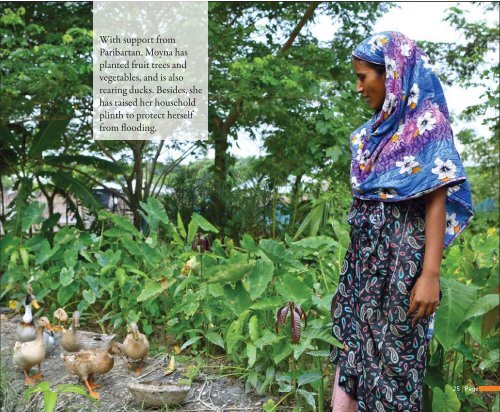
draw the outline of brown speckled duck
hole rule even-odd
[[[129,327],[130,332],[126,337],[121,347],[124,353],[130,360],[129,367],[131,367],[131,362],[137,362],[139,363],[134,370],[135,373],[142,373],[142,365],[144,358],[148,355],[149,349],[149,344],[148,340],[144,334],[140,333],[138,327],[137,323],[132,322]]]
[[[42,380],[41,365],[46,355],[46,349],[43,340],[43,332],[46,327],[49,331],[51,327],[47,317],[41,317],[38,322],[37,335],[34,341],[22,342],[16,341],[13,352],[13,362],[23,370],[25,377],[25,384],[30,385],[35,384],[35,380]],[[38,364],[38,372],[30,378],[29,374],[29,370]]]
[[[107,350],[99,349],[81,351],[75,354],[60,354],[69,372],[78,375],[84,382],[92,398],[96,399],[100,399],[100,394],[93,390],[100,385],[94,384],[94,374],[106,374],[114,367],[114,355],[120,353],[119,343],[113,342]]]
[[[77,352],[83,350],[102,349],[107,350],[115,337],[115,334],[111,335],[101,334],[79,330],[79,325],[80,315],[78,311],[74,311],[72,319],[72,327],[68,330],[63,332],[61,340],[61,345],[63,349],[69,352]]]

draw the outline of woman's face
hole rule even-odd
[[[376,111],[378,111],[382,108],[385,98],[386,91],[385,86],[385,82],[386,76],[385,72],[381,74],[366,62],[361,60],[355,59],[353,62],[356,75],[358,79],[357,81],[356,92],[362,94],[370,107]]]

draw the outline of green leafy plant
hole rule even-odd
[[[57,401],[59,395],[65,393],[73,393],[81,395],[95,402],[95,400],[88,395],[84,387],[78,385],[66,384],[57,385],[52,389],[49,383],[45,381],[43,381],[32,387],[27,389],[24,393],[23,399],[27,402],[34,393],[42,393],[44,401],[44,412],[52,412],[56,409]]]

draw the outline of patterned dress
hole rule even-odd
[[[412,318],[406,316],[411,291],[422,269],[425,239],[425,205],[422,198],[399,202],[384,202],[354,198],[348,218],[351,228],[351,242],[347,251],[340,276],[338,288],[332,302],[333,320],[333,336],[345,345],[344,349],[332,347],[331,360],[340,370],[339,384],[342,389],[358,401],[358,411],[421,411],[422,386],[426,365],[427,334],[432,317],[422,319],[412,327]]]

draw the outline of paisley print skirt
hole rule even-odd
[[[364,200],[354,198],[348,218],[351,228],[351,240],[340,275],[338,288],[332,300],[333,326],[332,331],[334,337],[344,344],[344,349],[332,346],[331,361],[340,369],[339,384],[342,389],[357,400],[358,411],[421,411],[422,386],[427,360],[428,330],[433,317],[423,318],[412,328],[411,317],[406,316],[411,291],[422,269],[425,239],[425,206],[423,198],[394,203]]]

